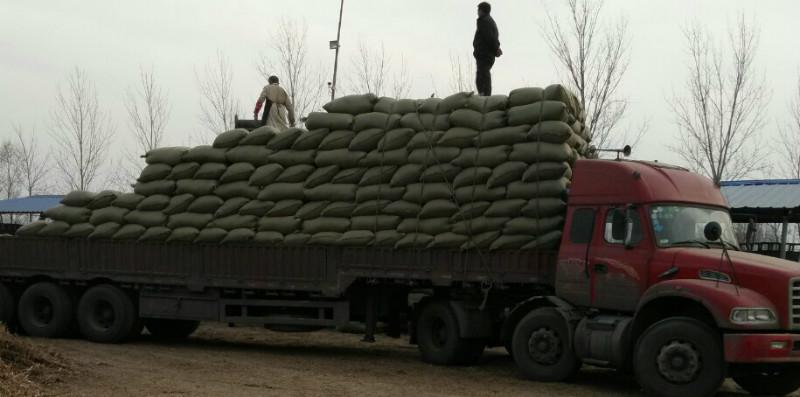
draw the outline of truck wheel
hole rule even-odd
[[[199,321],[183,320],[161,319],[144,319],[144,323],[146,328],[153,337],[159,339],[181,339],[186,338],[196,331],[199,326]]]
[[[70,331],[73,322],[74,306],[71,296],[64,288],[51,282],[40,282],[29,287],[23,292],[18,305],[18,315],[20,324],[27,334],[36,337],[43,337],[54,338],[64,336]]]
[[[634,368],[638,382],[648,395],[664,397],[701,396],[710,396],[715,394],[723,381],[725,365],[720,338],[716,331],[704,323],[692,318],[678,317],[660,321],[647,328],[638,340],[634,356]]]
[[[7,325],[15,320],[15,310],[16,304],[13,295],[8,287],[2,283],[0,283],[0,322]]]
[[[540,308],[529,313],[517,324],[512,339],[512,356],[524,377],[533,380],[549,382],[563,381],[574,376],[580,368],[581,364],[571,347],[568,325],[563,316],[554,308]]]
[[[766,371],[747,375],[733,377],[733,380],[740,386],[751,394],[760,395],[766,395],[783,396],[791,393],[800,388],[800,367],[787,365]]]
[[[486,343],[483,339],[469,339],[460,337],[457,319],[449,305],[444,301],[438,301],[427,304],[422,311],[417,322],[417,339],[418,347],[422,355],[423,361],[439,365],[469,365],[477,363],[482,356]]]
[[[88,340],[101,343],[119,343],[123,341],[131,334],[136,322],[136,311],[130,297],[123,291],[115,286],[105,284],[92,287],[82,296],[79,303],[77,316],[81,334]]]

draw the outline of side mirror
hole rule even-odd
[[[715,221],[710,221],[712,222],[707,223],[704,229],[704,237],[709,241],[716,241],[720,239],[722,231],[722,229],[719,223]]]
[[[624,244],[625,248],[630,249],[634,247],[633,240],[633,217],[634,205],[628,205],[626,209],[625,218],[625,231]]]

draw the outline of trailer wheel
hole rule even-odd
[[[666,397],[692,396],[710,396],[715,394],[723,381],[725,364],[719,335],[710,327],[704,323],[693,318],[677,317],[660,321],[647,328],[638,340],[634,356],[634,367],[637,379],[647,395]]]
[[[422,355],[423,361],[439,365],[471,365],[477,363],[481,358],[487,342],[482,339],[470,339],[459,337],[459,325],[456,317],[449,305],[444,301],[438,301],[427,304],[422,310],[417,321],[417,339],[418,347]]]
[[[115,286],[105,284],[92,287],[81,297],[78,307],[78,321],[81,333],[88,340],[101,343],[120,343],[129,337],[135,325],[137,316],[134,305],[130,297],[123,291]]]
[[[8,287],[2,283],[0,283],[0,322],[8,325],[15,320],[15,310],[16,304],[13,295]]]
[[[739,376],[734,376],[733,379],[736,383],[751,394],[760,395],[766,395],[783,396],[791,393],[800,388],[800,367],[793,365],[782,366],[751,374]]]
[[[29,287],[23,292],[18,305],[18,315],[20,324],[27,334],[36,337],[43,337],[54,338],[64,336],[71,330],[74,316],[74,306],[72,297],[64,288],[51,282],[40,282]]]
[[[566,380],[574,376],[580,368],[581,364],[571,347],[568,325],[562,315],[556,310],[552,308],[542,308],[531,311],[517,324],[512,339],[512,356],[524,377],[533,380],[549,382],[554,382]]]
[[[183,320],[161,319],[154,319],[144,319],[144,325],[153,337],[159,339],[181,339],[186,338],[196,331],[199,326],[199,321]]]

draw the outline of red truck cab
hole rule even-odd
[[[712,180],[675,166],[637,161],[578,160],[568,198],[568,211],[555,274],[556,308],[566,323],[551,329],[534,326],[527,339],[528,355],[513,353],[521,369],[535,379],[549,380],[560,369],[558,376],[570,375],[572,361],[633,370],[647,394],[663,396],[698,396],[714,394],[725,377],[731,376],[742,388],[757,394],[787,394],[800,387],[800,334],[794,332],[800,324],[800,264],[739,251],[725,200]],[[573,341],[571,350],[554,359],[553,348],[562,337]],[[721,225],[721,239],[707,240],[705,228],[711,221]],[[525,336],[515,335],[516,348],[523,349]]]

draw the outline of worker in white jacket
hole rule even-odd
[[[258,119],[258,114],[262,106],[266,102],[262,118],[263,124],[274,128],[280,132],[294,126],[295,122],[295,116],[293,106],[287,93],[279,84],[279,80],[277,76],[270,76],[268,80],[269,84],[264,87],[257,101],[254,112],[254,119]],[[287,121],[287,112],[288,114],[288,124]]]

